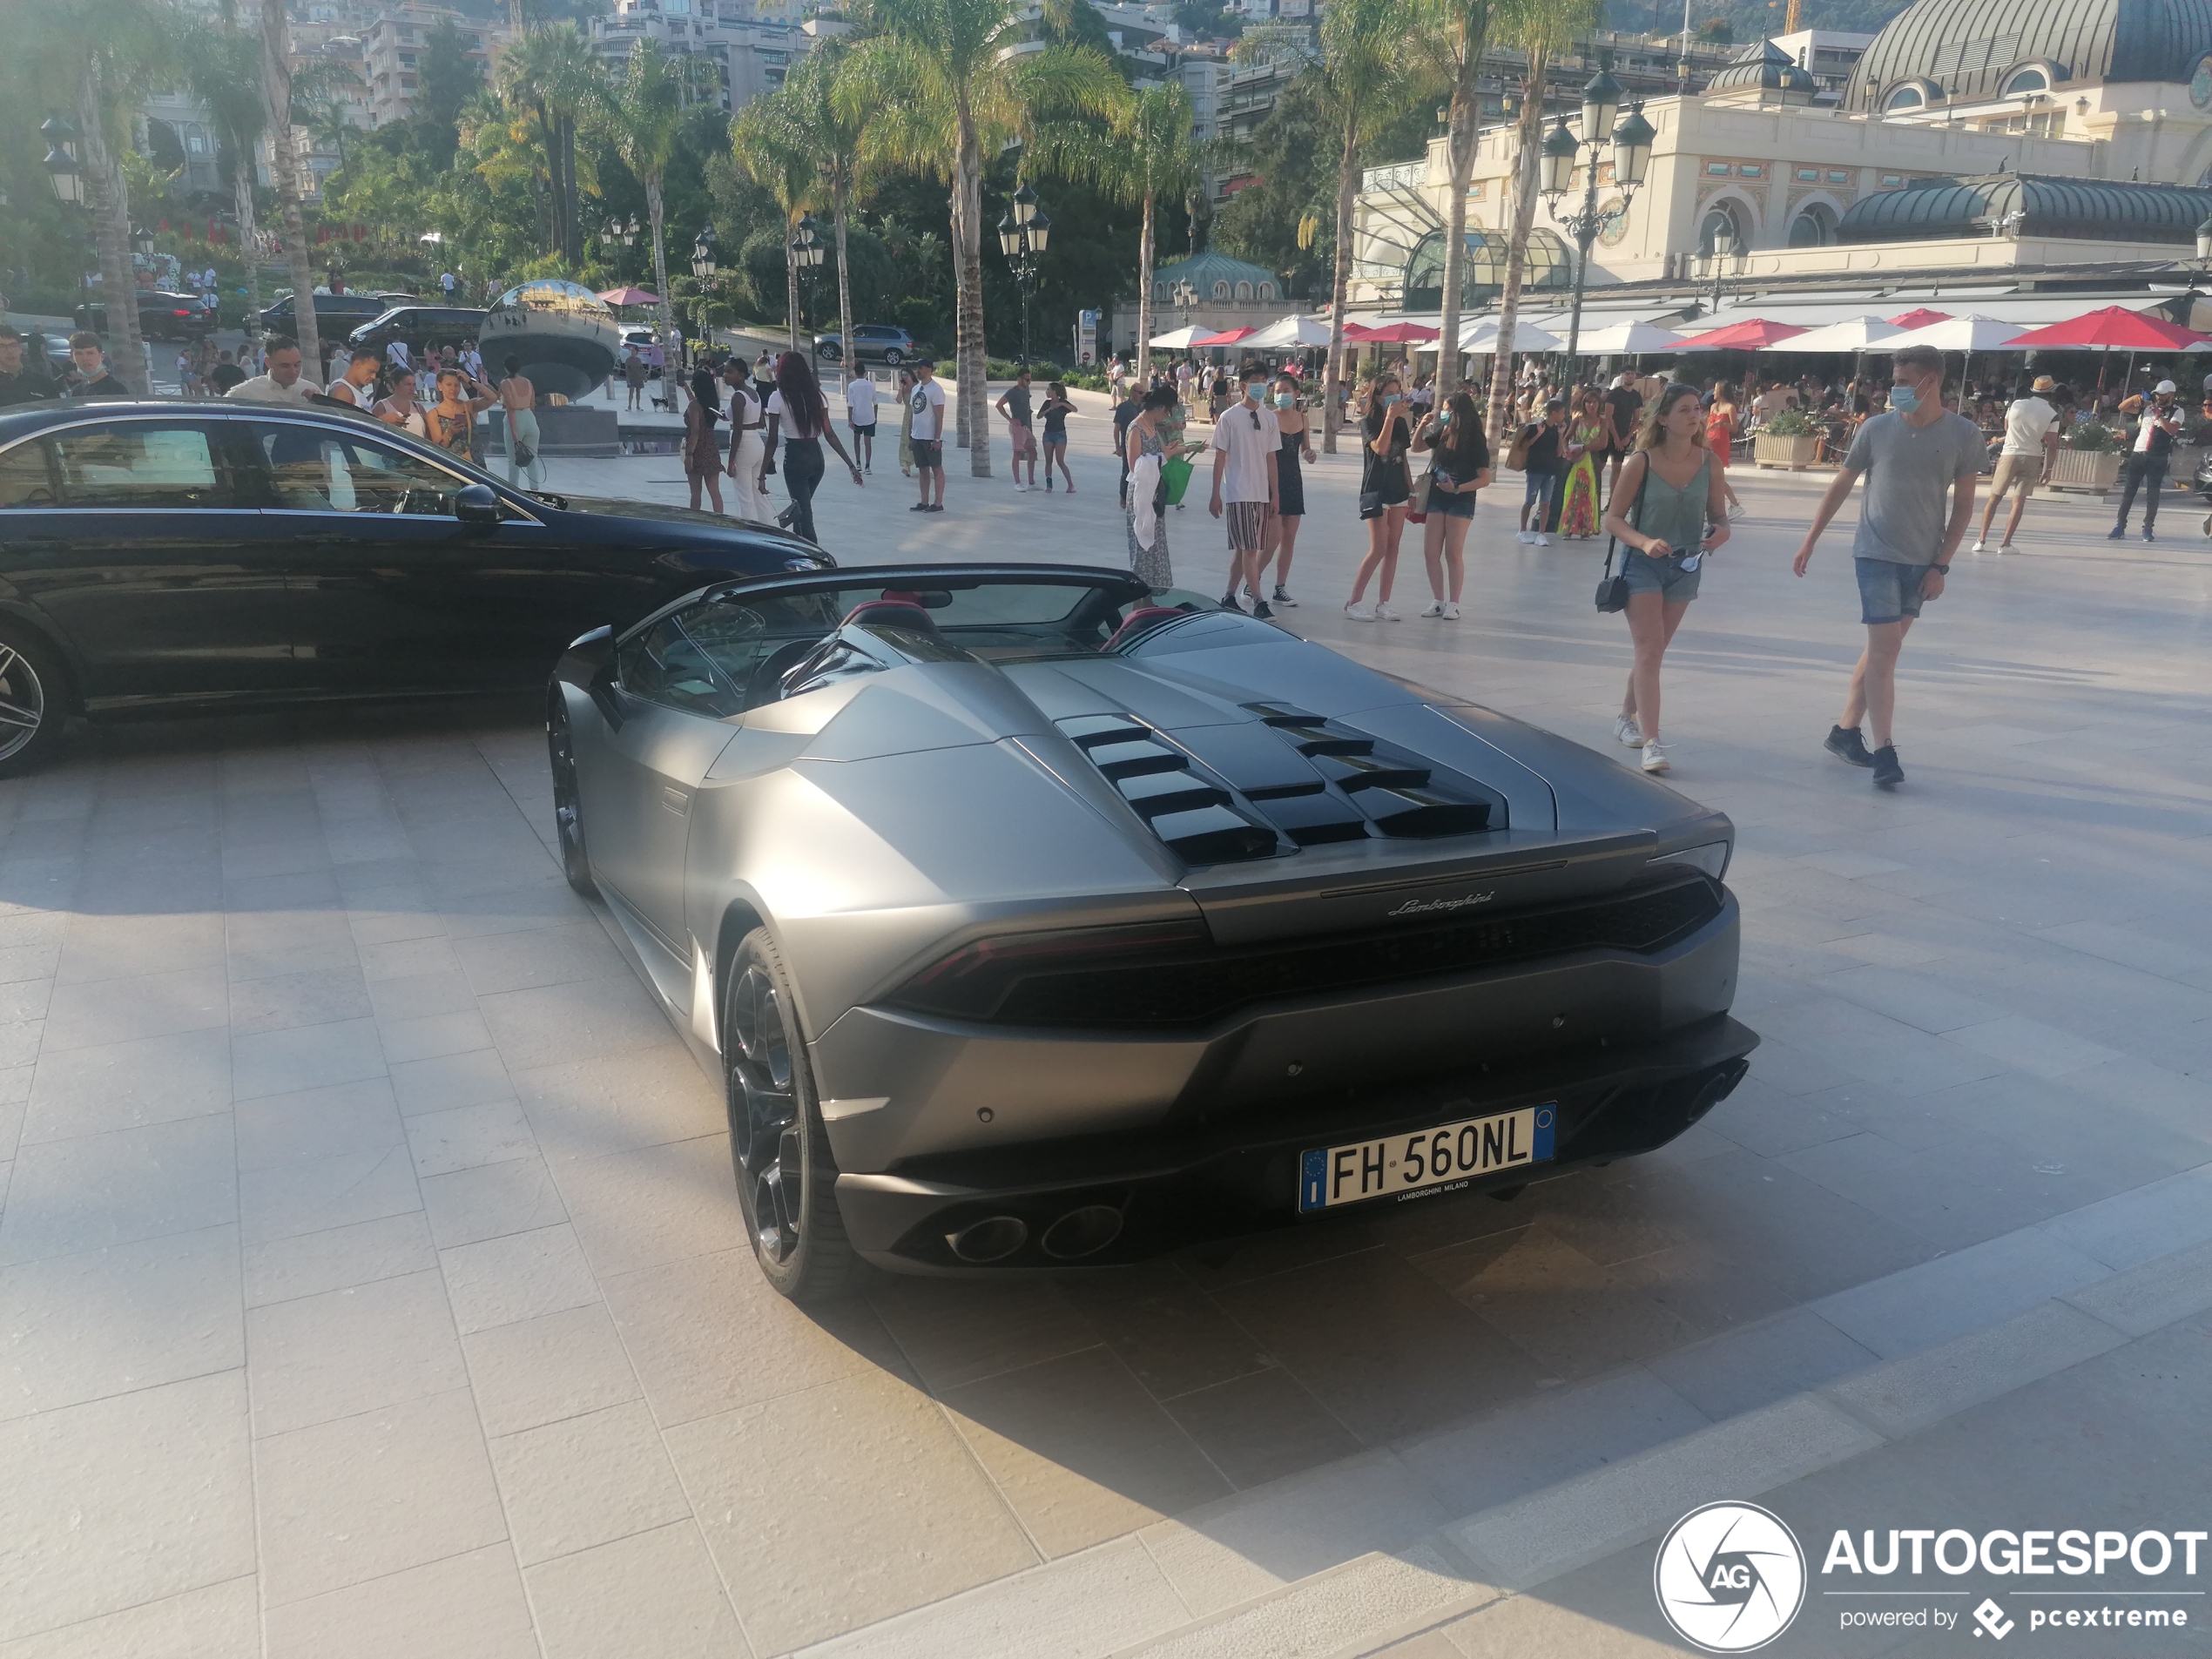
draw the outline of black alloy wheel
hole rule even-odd
[[[581,803],[574,754],[573,732],[564,692],[556,685],[550,700],[546,728],[553,787],[556,833],[564,874],[572,889],[589,900],[599,896],[590,870],[581,817]]]
[[[0,777],[17,775],[43,765],[59,739],[67,717],[63,671],[42,639],[12,626],[0,625]]]
[[[721,1034],[733,1172],[741,1207],[759,1264],[772,1286],[792,1300],[814,1304],[848,1291],[857,1266],[834,1197],[835,1166],[819,1112],[787,974],[768,930],[759,927],[745,936],[730,963]]]

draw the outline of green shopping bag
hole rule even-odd
[[[1194,470],[1190,461],[1184,455],[1179,454],[1164,458],[1160,470],[1165,502],[1170,505],[1180,505]]]

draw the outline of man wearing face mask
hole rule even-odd
[[[2168,379],[2156,384],[2150,404],[2142,410],[2132,446],[2122,469],[2124,481],[2117,522],[2107,539],[2124,538],[2129,514],[2140,488],[2145,492],[2141,540],[2153,543],[2160,496],[2165,482],[2173,442],[2182,429],[2180,412],[2175,405],[2176,383]]]
[[[1280,431],[1274,409],[1264,407],[1268,371],[1256,363],[1242,370],[1240,400],[1217,421],[1210,446],[1213,452],[1213,478],[1210,512],[1218,519],[1226,516],[1227,536],[1232,556],[1228,590],[1222,603],[1224,609],[1241,610],[1237,592],[1240,583],[1252,593],[1254,616],[1269,619],[1272,614],[1260,585],[1264,557],[1270,541],[1268,517],[1277,505]]]
[[[1853,674],[1841,718],[1824,746],[1851,765],[1872,767],[1876,785],[1891,788],[1904,779],[1892,739],[1895,664],[1905,637],[1925,601],[1940,597],[1952,559],[1970,523],[1985,443],[1974,422],[1944,409],[1942,399],[1943,356],[1932,347],[1909,347],[1894,355],[1888,411],[1861,424],[1793,563],[1796,576],[1805,575],[1816,543],[1863,474],[1869,479],[1853,549],[1867,643]],[[1860,729],[1861,720],[1870,720],[1875,740],[1871,753]],[[1946,488],[1952,496],[1947,520],[1943,507]]]

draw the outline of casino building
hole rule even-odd
[[[1694,95],[1651,100],[1642,111],[1657,132],[1645,184],[1625,201],[1606,158],[1598,166],[1598,202],[1619,209],[1591,251],[1586,312],[1602,321],[1673,309],[1687,318],[1756,297],[1770,317],[1777,300],[1796,301],[1811,322],[1877,308],[1885,297],[2005,297],[2004,315],[2032,321],[2048,300],[2054,316],[2079,313],[2100,293],[2139,308],[2168,299],[2175,320],[2212,324],[2212,301],[2193,318],[2196,227],[2212,214],[2212,0],[1919,0],[1887,24],[1841,75],[1769,42],[1756,43]],[[1358,203],[1351,312],[1416,316],[1439,310],[1448,170],[1440,137],[1420,160],[1367,171]],[[1514,131],[1485,131],[1469,191],[1467,307],[1477,312],[1494,301],[1507,234]],[[1531,315],[1557,308],[1572,280],[1573,250],[1540,201],[1528,262]],[[1586,176],[1578,170],[1561,211],[1581,206]]]

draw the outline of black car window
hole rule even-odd
[[[834,593],[767,597],[748,602],[720,601],[697,605],[680,614],[685,632],[741,695],[743,706],[750,708],[779,698],[781,675],[804,659],[836,628],[843,614]]]
[[[225,508],[235,504],[228,477],[204,426],[161,421],[132,421],[71,428],[51,434],[63,505],[74,508],[165,509]]]
[[[454,493],[470,482],[430,462],[369,439],[303,422],[253,422],[253,437],[268,469],[272,505],[282,509],[450,516]]]
[[[46,448],[41,440],[32,439],[21,442],[0,455],[0,509],[48,507],[57,502]]]
[[[617,652],[617,675],[622,686],[633,695],[674,708],[718,719],[740,712],[742,702],[734,686],[720,674],[708,657],[688,636],[674,617],[664,618],[624,644]]]

